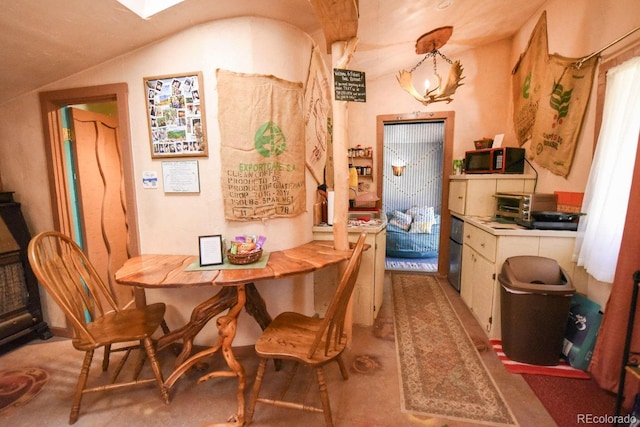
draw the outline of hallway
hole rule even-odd
[[[327,366],[325,372],[331,400],[334,421],[337,426],[434,426],[465,427],[473,424],[452,420],[416,417],[401,412],[400,394],[389,287],[391,277],[387,272],[385,284],[385,299],[376,324],[372,327],[353,326],[353,345],[345,352],[345,361],[350,377],[348,381],[343,381],[335,364]],[[193,370],[179,380],[170,392],[171,405],[164,405],[155,386],[145,386],[119,393],[91,394],[85,396],[77,426],[146,425],[198,426],[224,422],[234,412],[235,404],[236,380],[228,378],[219,378],[198,384],[196,379],[207,372]],[[0,369],[24,367],[41,367],[50,373],[49,381],[37,396],[23,407],[15,408],[0,416],[3,425],[32,425],[67,426],[71,399],[83,356],[65,339],[55,338],[47,341],[35,340],[19,348],[0,355]],[[481,357],[521,426],[543,427],[556,425],[521,376],[508,373],[489,346],[484,334],[452,287],[443,278],[440,282],[472,339],[480,350]],[[323,426],[323,416],[316,414],[258,405],[252,426]],[[236,348],[238,358],[246,369],[248,395],[257,369],[257,359],[251,347]],[[291,388],[293,393],[303,393],[311,377],[307,371],[299,369]],[[266,375],[263,389],[274,389],[276,379],[286,380],[286,375],[270,371]],[[161,355],[166,375],[174,359],[173,353],[165,351]],[[217,355],[210,360],[210,368],[224,365],[222,358]],[[312,388],[308,396],[315,399],[316,393]],[[285,364],[285,371],[292,367]]]

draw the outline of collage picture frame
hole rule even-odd
[[[191,72],[189,73],[149,77],[144,77],[144,85],[150,141],[151,158],[188,157],[208,157],[208,146],[206,137],[205,108],[202,72]]]

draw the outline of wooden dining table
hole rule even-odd
[[[332,241],[313,241],[293,248],[270,252],[266,264],[257,268],[251,265],[228,268],[214,266],[198,268],[198,256],[182,255],[144,254],[130,258],[115,274],[117,284],[136,287],[136,305],[146,305],[145,289],[186,288],[204,286],[212,286],[221,288],[215,295],[195,307],[188,323],[175,330],[164,327],[164,335],[158,340],[157,347],[159,351],[182,340],[182,349],[176,360],[174,370],[165,381],[165,386],[170,389],[182,375],[202,359],[220,350],[230,370],[210,372],[199,379],[198,383],[216,377],[238,376],[237,403],[237,412],[221,425],[244,425],[244,390],[246,381],[243,366],[234,356],[232,346],[235,337],[238,317],[243,307],[264,330],[271,321],[264,302],[255,285],[256,281],[282,278],[309,273],[349,259],[353,251],[334,249]],[[193,343],[196,336],[209,321],[227,310],[226,314],[215,319],[219,337],[215,345],[192,355]]]

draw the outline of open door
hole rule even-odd
[[[82,234],[81,245],[96,268],[103,281],[108,284],[120,305],[128,304],[132,298],[131,288],[116,285],[114,279],[115,272],[130,256],[127,244],[127,226],[125,190],[119,133],[118,118],[76,108],[70,108],[71,146],[75,163],[79,228]]]
[[[129,256],[137,255],[139,251],[133,168],[130,143],[127,91],[126,83],[105,85],[61,90],[40,93],[50,181],[54,228],[74,238],[85,251],[105,282],[111,287],[121,307],[128,305],[133,300],[131,288],[115,285],[113,275]],[[111,103],[115,105],[112,113],[102,114],[66,107],[83,104],[93,105],[101,103]],[[56,327],[51,328],[58,335],[66,335],[72,332],[67,324],[66,330]],[[65,121],[65,113],[68,109],[71,113]]]

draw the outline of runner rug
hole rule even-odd
[[[38,368],[23,368],[21,369],[6,369],[0,371],[0,414],[4,413],[12,408],[24,405],[37,395],[42,389],[50,377],[47,372]]]
[[[435,277],[430,275],[403,273],[392,273],[392,289],[396,343],[401,380],[402,410],[409,413],[469,422],[480,424],[515,425],[514,417],[483,363],[472,342]]]
[[[433,272],[437,272],[437,265],[438,261],[437,257],[429,258],[418,258],[414,259],[386,257],[385,268],[391,271],[410,271]]]
[[[581,379],[589,379],[590,375],[586,372],[573,367],[565,360],[559,357],[558,365],[554,366],[542,366],[523,363],[511,360],[505,354],[502,348],[502,340],[490,340],[492,347],[507,370],[512,373],[519,374],[527,374],[542,375]]]

